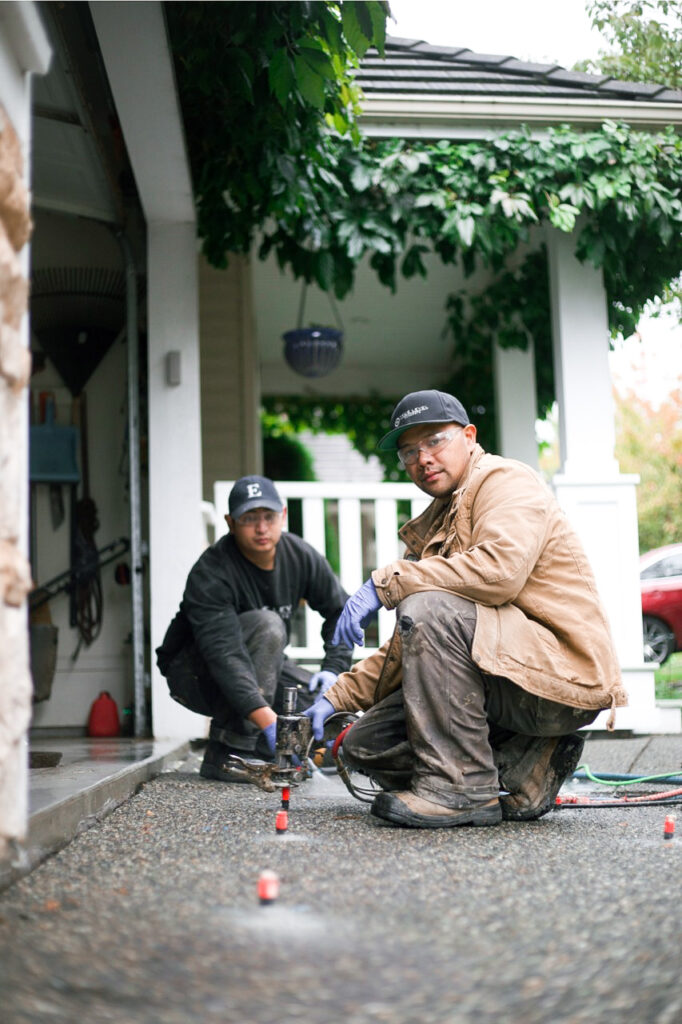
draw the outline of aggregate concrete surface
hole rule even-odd
[[[676,1024],[682,1019],[680,895],[682,868],[682,835],[663,841],[663,821],[673,807],[559,810],[534,823],[424,831],[395,828],[370,816],[368,805],[353,800],[338,778],[321,774],[292,792],[289,831],[281,836],[274,831],[280,796],[245,786],[202,780],[198,774],[201,753],[189,752],[107,817],[0,895],[0,1019],[6,1024],[85,1021],[89,1024],[211,1024],[272,1024],[303,1019],[337,1024],[466,1024],[561,1022]],[[585,759],[594,770],[626,772],[679,771],[682,766],[682,738],[588,740]],[[262,870],[273,869],[280,878],[279,900],[268,907],[258,904],[257,881]]]

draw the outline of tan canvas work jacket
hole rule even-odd
[[[478,615],[472,653],[475,662],[485,674],[505,676],[530,693],[578,708],[597,709],[627,705],[616,653],[592,572],[579,541],[546,483],[527,465],[486,453],[476,444],[460,487],[446,499],[435,499],[422,515],[406,524],[399,533],[407,547],[406,557],[371,573],[383,606],[395,609],[406,596],[419,591],[443,590],[475,602]],[[380,650],[341,675],[325,695],[337,709],[367,709],[402,684],[400,637],[398,631]]]

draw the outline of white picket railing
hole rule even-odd
[[[389,563],[402,556],[403,546],[398,537],[398,501],[409,501],[409,518],[418,515],[431,501],[411,483],[283,482],[275,481],[275,485],[285,504],[289,506],[289,518],[295,512],[294,505],[300,501],[301,509],[302,536],[317,550],[328,558],[326,536],[331,534],[338,538],[339,576],[344,589],[351,594],[362,584],[371,570]],[[304,636],[290,646],[287,653],[295,660],[318,665],[323,655],[320,629],[322,618],[306,605],[304,617]],[[213,524],[216,540],[228,531],[224,517],[228,505],[228,496],[234,481],[217,481],[214,486]],[[392,633],[395,621],[395,612],[381,609],[378,618],[378,645],[382,644]],[[374,645],[354,650],[354,658],[363,657],[375,650]],[[204,504],[203,511],[205,523],[210,508]]]

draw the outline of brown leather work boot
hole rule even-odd
[[[585,740],[580,733],[557,737],[535,737],[529,741],[525,752],[519,761],[510,766],[505,766],[503,752],[499,765],[501,787],[509,790],[509,794],[500,798],[503,819],[508,820],[528,821],[538,819],[553,809],[557,795],[563,783],[573,774],[580,760]]]
[[[438,828],[464,825],[485,826],[498,824],[502,818],[499,800],[496,798],[485,803],[472,804],[465,808],[449,808],[424,799],[409,791],[402,792],[380,792],[372,803],[371,810],[372,815],[402,826],[417,828]]]

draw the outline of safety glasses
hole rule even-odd
[[[265,511],[263,512],[249,512],[244,514],[236,520],[239,525],[245,527],[254,527],[263,520],[268,525],[272,525],[281,517],[281,513],[274,511]]]
[[[417,462],[422,451],[428,454],[436,454],[451,442],[459,431],[464,428],[456,427],[433,434],[423,439],[415,445],[398,449],[398,459],[400,464],[406,468],[413,465]]]

